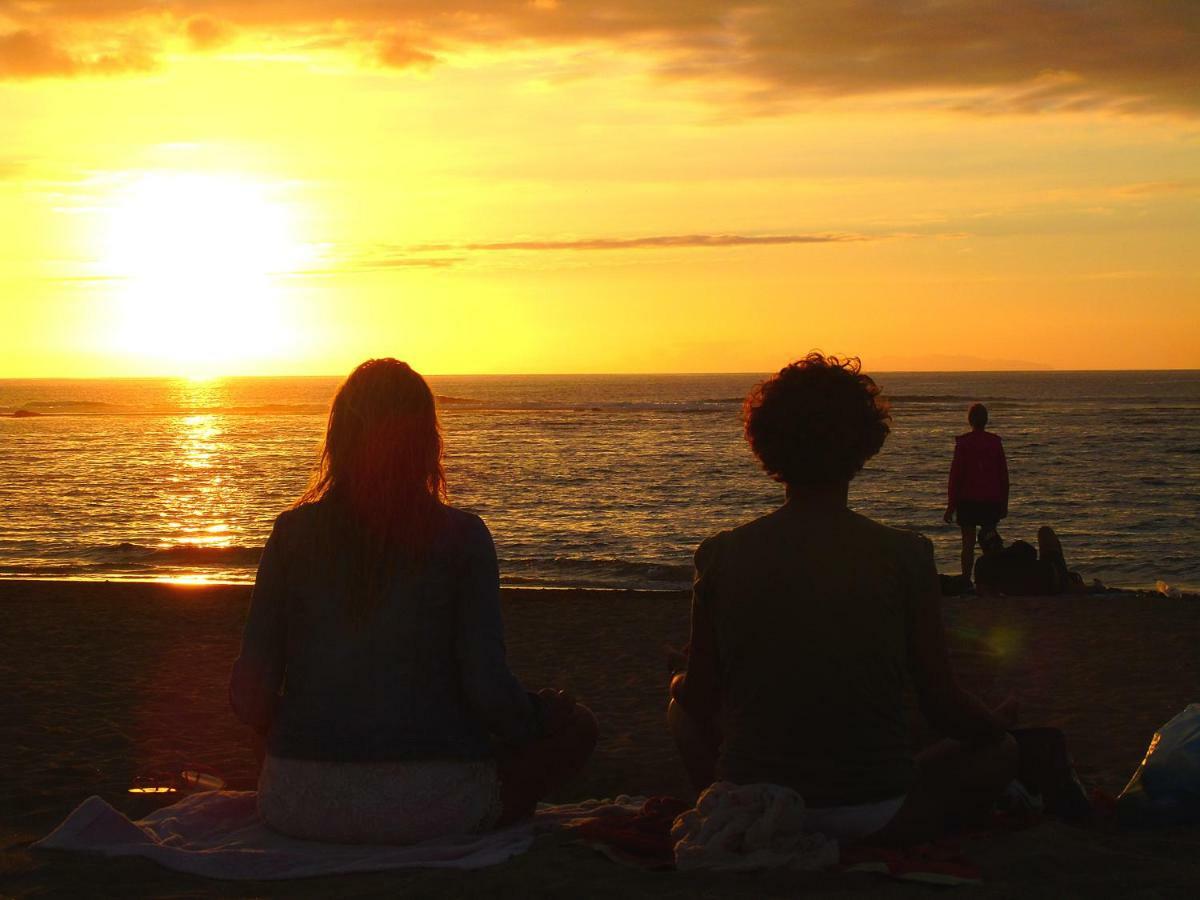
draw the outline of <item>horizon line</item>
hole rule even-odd
[[[708,371],[657,371],[518,372],[421,372],[422,377],[431,378],[463,377],[492,378],[529,377],[534,378],[603,377],[643,377],[760,376],[771,375],[779,369],[756,371],[734,370]],[[87,381],[144,380],[215,381],[232,379],[325,378],[346,378],[350,372],[332,373],[293,373],[251,374],[235,373],[208,375],[162,374],[81,375],[69,376],[37,375],[25,376],[0,375],[0,382],[17,381]],[[1020,375],[1131,373],[1200,373],[1199,366],[1186,368],[1163,367],[1157,368],[1091,368],[1069,369],[1048,368],[1026,369],[875,369],[873,373],[881,375],[911,374],[916,375],[960,375],[997,374]]]

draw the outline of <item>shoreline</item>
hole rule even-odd
[[[184,590],[210,588],[253,588],[254,581],[193,580],[186,578],[105,578],[54,576],[41,577],[0,575],[0,585],[43,584],[98,585],[152,585],[178,588]],[[642,588],[564,585],[511,585],[501,582],[501,595],[516,594],[527,592],[534,593],[631,594],[644,594],[672,596],[690,596],[690,588]]]
[[[142,577],[96,577],[53,575],[41,576],[0,574],[0,585],[24,584],[119,585],[153,585],[179,588],[185,590],[209,588],[253,588],[254,580],[225,580],[186,576]],[[566,594],[577,593],[602,595],[641,594],[667,597],[690,596],[691,587],[661,588],[559,584],[509,584],[502,581],[500,587],[502,595],[529,593],[551,593]],[[1097,597],[1121,595],[1188,601],[1200,601],[1200,587],[1172,583],[1170,587],[1179,589],[1181,596],[1177,598],[1168,597],[1154,586],[1105,585],[1103,590],[1089,592],[1076,596]],[[972,593],[963,595],[943,595],[943,600],[976,599],[983,601],[994,599],[1002,601],[1026,599],[1027,595],[1004,596],[997,598],[984,598]],[[1049,599],[1069,595],[1052,595]]]

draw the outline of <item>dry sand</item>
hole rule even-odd
[[[0,896],[314,896],[587,897],[593,896],[754,897],[880,893],[895,897],[925,895],[929,889],[867,876],[829,873],[703,876],[632,872],[560,837],[542,838],[532,852],[503,866],[476,873],[418,872],[254,885],[211,882],[162,870],[149,862],[30,852],[26,848],[89,794],[99,794],[130,815],[145,814],[156,801],[125,792],[134,776],[189,761],[215,766],[234,787],[251,788],[255,772],[245,733],[227,710],[226,679],[238,642],[249,589],[112,583],[0,582]],[[947,601],[946,617],[963,683],[994,699],[1014,690],[1022,698],[1025,723],[1062,727],[1085,782],[1116,794],[1136,766],[1154,729],[1200,695],[1200,602],[1124,593],[1104,596]],[[584,777],[561,797],[685,792],[663,724],[666,678],[661,644],[686,640],[688,605],[681,594],[506,590],[505,613],[511,665],[528,686],[567,686],[594,709],[602,724],[601,744]],[[966,844],[967,854],[983,867],[989,883],[960,893],[991,896],[1195,896],[1200,887],[1200,828],[1133,834],[1080,830],[1051,823]]]

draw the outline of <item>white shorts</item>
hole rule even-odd
[[[805,808],[805,830],[823,834],[842,843],[854,842],[881,829],[893,819],[905,801],[906,795],[874,803],[820,808]]]
[[[342,843],[409,844],[436,837],[490,830],[501,812],[499,784],[495,761],[413,761],[370,763],[351,763],[280,758],[268,755],[261,770],[258,788],[258,808],[266,823],[279,832],[303,839]]]

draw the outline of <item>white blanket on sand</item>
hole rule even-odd
[[[93,852],[108,856],[142,856],[170,869],[211,878],[231,880],[276,880],[358,872],[371,872],[409,868],[441,868],[474,869],[499,864],[530,849],[537,832],[560,828],[579,818],[639,808],[644,798],[627,798],[540,807],[535,818],[501,830],[400,846],[343,845],[309,842],[286,837],[268,828],[257,812],[255,792],[216,791],[194,794],[133,822],[96,795],[88,798],[55,830],[33,847]]]

